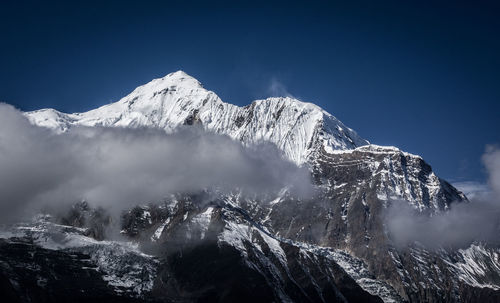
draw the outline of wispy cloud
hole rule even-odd
[[[288,97],[295,98],[289,91],[285,85],[277,79],[278,78],[272,77],[268,89],[268,94],[270,94],[270,96],[277,97]]]
[[[487,184],[474,181],[465,181],[461,182],[457,182],[453,183],[453,186],[464,193],[469,199],[473,199],[474,197],[488,195],[486,194],[490,194],[491,190]]]

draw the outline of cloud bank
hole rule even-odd
[[[437,249],[443,247],[460,248],[469,246],[473,242],[481,242],[492,245],[500,245],[500,151],[497,147],[489,146],[482,158],[483,163],[488,172],[489,177],[488,184],[489,190],[478,191],[477,185],[473,189],[473,195],[469,196],[470,203],[452,203],[449,211],[431,216],[427,214],[420,214],[409,207],[407,201],[394,201],[386,214],[386,224],[391,238],[398,247],[404,247],[416,241],[431,249]]]
[[[149,129],[101,128],[72,128],[68,133],[56,134],[47,129],[32,125],[19,111],[6,104],[0,104],[0,222],[13,221],[23,215],[31,215],[44,206],[57,207],[71,204],[84,199],[94,205],[118,210],[122,210],[137,204],[159,201],[169,193],[194,191],[213,188],[225,191],[239,189],[250,194],[267,194],[287,186],[298,194],[308,192],[312,187],[308,171],[284,159],[278,149],[274,145],[264,144],[246,147],[228,137],[206,132],[196,127],[182,128],[170,135],[161,130]]]

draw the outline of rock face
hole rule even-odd
[[[275,301],[318,302],[382,302],[378,298],[361,289],[351,277],[332,259],[316,253],[310,249],[274,237],[249,217],[242,209],[222,200],[209,200],[208,204],[200,207],[200,203],[196,201],[199,197],[186,197],[182,202],[171,201],[173,208],[170,222],[163,227],[160,238],[156,241],[167,261],[160,275],[161,283],[156,284],[157,290],[167,297],[193,301],[201,300],[231,302],[261,300],[267,302]],[[197,272],[196,278],[192,276],[191,272]]]
[[[429,251],[417,243],[403,249],[395,247],[383,220],[391,203],[406,203],[422,216],[446,212],[452,203],[469,203],[464,195],[432,172],[431,167],[421,157],[403,152],[396,148],[371,145],[334,117],[315,105],[288,98],[273,98],[255,101],[244,108],[222,102],[213,92],[205,90],[198,81],[182,72],[176,72],[139,87],[119,101],[85,113],[65,114],[49,109],[25,113],[32,123],[62,132],[76,126],[155,127],[169,132],[181,125],[198,125],[209,131],[227,135],[246,144],[267,141],[276,144],[291,161],[309,167],[318,192],[312,197],[298,199],[284,190],[271,197],[258,199],[242,196],[237,190],[231,195],[208,190],[195,193],[177,193],[154,205],[140,205],[123,214],[118,226],[121,234],[128,242],[107,240],[105,231],[116,226],[101,210],[94,210],[81,203],[62,216],[40,218],[34,222],[12,226],[2,237],[8,239],[0,243],[1,288],[18,301],[42,302],[65,297],[59,284],[47,283],[35,286],[32,269],[20,269],[28,261],[50,270],[52,277],[67,277],[65,266],[55,267],[58,260],[81,275],[92,277],[92,281],[82,280],[82,302],[111,298],[120,300],[191,302],[195,301],[330,302],[500,302],[500,249],[477,243],[466,249]],[[43,256],[43,260],[21,253],[15,257],[13,252],[24,250]]]
[[[0,240],[0,255],[2,259],[0,263],[0,287],[4,302],[129,302],[136,302],[143,301],[115,292],[103,277],[103,273],[95,265],[87,254],[47,249],[34,244],[25,238]]]

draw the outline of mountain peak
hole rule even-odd
[[[256,100],[252,103],[269,103],[269,105],[280,106],[288,106],[294,108],[298,111],[312,112],[316,112],[330,116],[331,115],[315,104],[308,102],[303,101],[289,96],[283,97],[270,97],[263,99]]]
[[[194,83],[198,85],[198,86],[202,86],[200,82],[195,78],[189,75],[185,72],[181,70],[178,70],[178,71],[170,73],[160,79],[163,81],[177,82],[182,83]]]
[[[168,74],[162,78],[158,78],[136,88],[131,94],[142,94],[146,93],[153,94],[170,89],[175,90],[179,88],[193,90],[199,89],[203,89],[202,84],[198,80],[181,70]]]
[[[174,72],[172,72],[166,75],[166,77],[172,77],[176,76],[181,77],[192,77],[186,73],[186,72],[182,70],[178,70]]]
[[[88,126],[153,127],[171,131],[180,125],[200,124],[207,130],[226,135],[245,144],[257,143],[263,141],[274,143],[292,161],[300,164],[306,162],[310,154],[322,146],[329,150],[339,150],[352,149],[369,143],[340,121],[316,105],[288,97],[275,97],[254,101],[250,105],[242,107],[223,102],[216,94],[203,88],[200,82],[183,71],[177,71],[138,87],[128,95],[118,101],[84,113],[67,114],[35,111],[26,114],[33,124],[48,127],[62,132],[76,125]]]

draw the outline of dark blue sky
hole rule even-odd
[[[484,181],[485,177],[480,161],[485,145],[500,143],[500,6],[493,1],[442,2],[436,1],[346,1],[342,4],[305,1],[301,4],[286,2],[259,2],[236,3],[183,1],[167,2],[137,1],[134,5],[122,2],[87,1],[83,4],[46,2],[2,1],[0,8],[0,99],[23,110],[52,107],[65,112],[84,111],[119,99],[137,86],[181,68],[202,82],[205,87],[216,92],[224,101],[240,105],[278,93],[270,88],[273,83],[280,83],[281,89],[303,100],[319,104],[374,144],[393,145],[423,156],[440,176],[450,180],[469,180]]]

